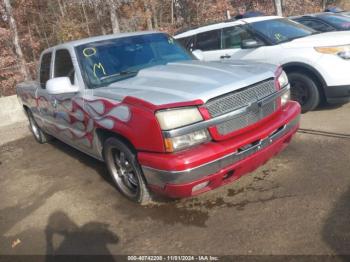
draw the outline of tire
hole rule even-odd
[[[146,184],[143,174],[137,159],[136,155],[130,147],[125,143],[119,139],[112,137],[107,139],[104,143],[103,152],[103,156],[109,172],[117,188],[125,197],[134,202],[138,203],[142,205],[146,205],[152,202],[151,196]]]
[[[33,116],[32,112],[28,109],[27,110],[27,116],[29,121],[30,127],[30,129],[35,139],[38,143],[43,144],[48,142],[52,140],[52,136],[49,135],[44,132],[37,124]]]
[[[301,106],[302,112],[303,113],[314,110],[320,103],[320,93],[315,80],[311,77],[305,74],[298,72],[293,72],[288,74],[289,81],[291,86],[291,99],[298,102]]]

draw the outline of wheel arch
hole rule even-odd
[[[307,64],[299,62],[291,62],[283,65],[282,66],[283,69],[287,74],[293,72],[298,72],[305,73],[310,76],[316,81],[318,82],[317,87],[320,92],[321,98],[323,102],[326,101],[326,94],[325,90],[327,86],[326,82],[321,74],[313,67]]]
[[[103,148],[105,140],[111,137],[114,137],[120,140],[126,144],[130,149],[130,150],[136,154],[137,151],[135,147],[130,141],[130,140],[120,134],[117,133],[106,129],[101,128],[97,128],[95,131],[96,136],[97,134],[98,141],[98,145],[101,156],[103,156]]]
[[[23,109],[26,115],[28,115],[28,113],[30,110],[28,106],[27,105],[23,105]]]

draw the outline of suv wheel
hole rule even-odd
[[[111,137],[106,140],[104,144],[103,153],[104,158],[109,172],[112,177],[115,184],[118,190],[125,196],[129,199],[140,204],[146,204],[151,202],[151,197],[149,191],[147,187],[140,167],[137,160],[136,154],[123,142],[117,138]]]
[[[289,81],[291,86],[291,99],[298,102],[301,106],[302,110],[302,113],[306,113],[306,112],[314,110],[318,106],[320,102],[320,94],[317,86],[315,81],[309,76],[298,72],[293,72],[288,74]]]

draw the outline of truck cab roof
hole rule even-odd
[[[155,31],[140,31],[138,32],[133,32],[121,33],[104,35],[91,37],[81,39],[62,43],[51,47],[44,50],[43,53],[44,53],[53,49],[66,48],[72,47],[73,48],[77,46],[89,43],[101,41],[105,40],[114,39],[133,36],[146,35],[150,34],[158,33],[160,32]]]

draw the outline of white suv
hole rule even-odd
[[[201,27],[174,35],[184,46],[200,59],[209,61],[214,60],[243,59],[261,61],[281,65],[288,75],[291,85],[292,98],[300,103],[303,113],[314,109],[323,101],[330,103],[345,103],[350,101],[350,32],[337,32],[319,33],[309,28],[288,19],[276,16],[264,16],[219,23]]]

